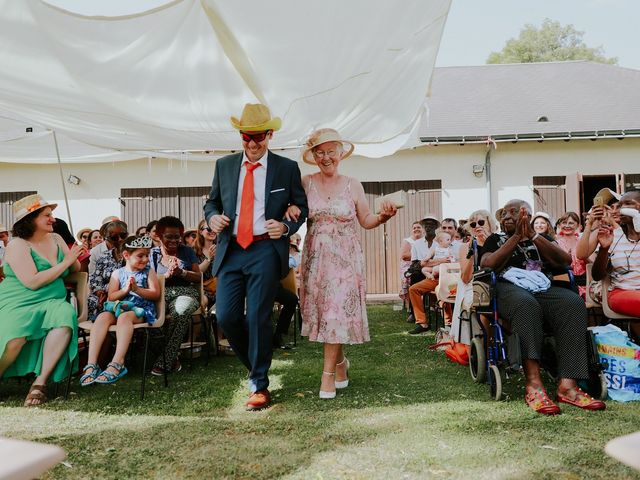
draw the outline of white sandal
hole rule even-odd
[[[343,389],[349,386],[348,372],[350,367],[350,363],[346,356],[344,358],[343,356],[343,361],[337,364],[336,366],[344,364],[346,361],[346,369],[347,379],[342,381],[336,381],[335,383],[336,389]]]
[[[336,396],[336,391],[326,391],[320,390],[319,393],[319,398],[324,399],[334,399]],[[328,375],[336,377],[335,376],[335,372],[329,372],[323,371],[323,375]]]

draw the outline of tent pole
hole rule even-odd
[[[64,177],[59,150],[56,133],[55,130],[52,130],[53,136],[56,152],[60,175],[63,192],[68,219],[68,226],[73,235],[74,230],[73,229],[72,222],[69,205]]]

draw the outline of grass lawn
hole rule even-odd
[[[606,412],[585,412],[567,405],[560,416],[552,418],[535,415],[523,402],[522,377],[511,378],[506,388],[509,399],[500,403],[489,400],[488,386],[473,384],[466,368],[450,363],[441,352],[428,351],[434,335],[409,336],[402,314],[384,305],[369,308],[372,343],[347,349],[352,365],[350,386],[331,401],[317,398],[322,365],[320,345],[301,340],[295,350],[275,352],[271,375],[274,407],[257,413],[244,412],[246,371],[234,357],[214,357],[207,367],[203,358],[170,377],[169,389],[163,388],[161,379],[151,377],[144,403],[139,401],[139,373],[130,374],[116,385],[82,388],[75,382],[70,400],[56,399],[42,408],[28,410],[20,407],[28,386],[11,381],[0,383],[0,435],[57,444],[68,452],[68,461],[52,470],[46,478],[198,478],[393,479],[400,478],[583,479],[640,479],[640,475],[605,455],[603,447],[610,438],[640,430],[640,403],[624,404],[608,402]]]

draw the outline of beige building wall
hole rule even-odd
[[[586,140],[504,143],[499,143],[491,153],[491,203],[494,211],[510,198],[522,198],[533,204],[533,176],[573,175],[577,173],[587,175],[622,173],[640,173],[640,139],[600,140],[594,141]],[[340,172],[365,181],[441,180],[443,215],[464,219],[473,209],[490,208],[486,174],[473,175],[473,165],[485,164],[486,145],[442,145],[419,147],[412,150],[401,151],[390,157],[371,159],[354,156],[345,160]],[[146,160],[113,163],[64,165],[64,178],[71,174],[80,178],[80,185],[66,184],[75,229],[85,226],[95,226],[106,216],[120,213],[119,197],[121,188],[198,186],[210,185],[215,162],[153,160],[151,164]],[[32,165],[0,163],[0,191],[38,190],[49,201],[62,202],[63,197],[57,165]],[[315,167],[300,163],[303,174],[318,171]],[[56,214],[61,218],[68,218],[62,203]]]

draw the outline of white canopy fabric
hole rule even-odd
[[[271,142],[271,148],[298,148],[312,129],[329,126],[340,131],[343,137],[365,146],[359,152],[369,156],[386,156],[412,140],[412,131],[419,122],[451,0],[325,0],[318,2],[295,0],[258,1],[178,0],[156,9],[124,17],[84,17],[52,6],[40,0],[0,0],[0,162],[56,162],[50,130],[56,130],[64,162],[125,160],[158,154],[176,155],[185,151],[222,153],[240,147],[238,134],[229,124],[230,115],[239,116],[245,102],[266,102],[274,116],[282,117],[283,127]]]

